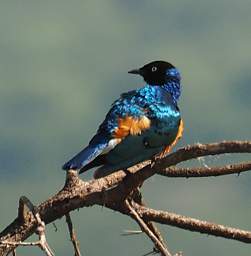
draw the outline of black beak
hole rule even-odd
[[[127,72],[131,74],[136,74],[140,75],[141,74],[141,70],[139,69],[134,69]]]

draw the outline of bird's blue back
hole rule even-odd
[[[114,131],[118,125],[118,118],[124,118],[127,116],[131,116],[134,118],[139,118],[143,116],[146,116],[153,120],[168,118],[172,122],[169,124],[171,128],[174,124],[172,121],[176,122],[176,119],[180,117],[180,113],[175,100],[171,95],[168,88],[157,86],[150,85],[146,84],[145,86],[136,90],[131,91],[122,94],[120,98],[113,103],[111,108],[102,124],[100,126],[98,130],[97,135],[102,134],[109,139]]]

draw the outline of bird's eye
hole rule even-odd
[[[155,72],[157,69],[157,67],[155,66],[152,67],[152,72]]]

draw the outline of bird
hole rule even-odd
[[[97,166],[97,168],[94,174],[94,178],[100,178],[110,174],[118,170],[123,170],[128,171],[128,168],[144,161],[153,159],[157,156],[163,156],[169,153],[173,147],[182,136],[184,128],[184,124],[181,115],[178,103],[181,93],[181,76],[179,70],[169,62],[160,60],[153,61],[137,69],[129,70],[129,74],[140,75],[144,80],[144,86],[121,94],[119,98],[113,103],[105,118],[86,147],[63,165],[62,169],[68,171],[73,169],[82,173]]]

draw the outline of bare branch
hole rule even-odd
[[[182,162],[200,157],[212,155],[217,155],[229,153],[251,153],[251,142],[249,141],[224,141],[222,142],[217,143],[201,144],[195,144],[191,146],[190,145],[180,149],[175,152],[168,155],[164,158],[158,159],[155,165],[156,170],[165,167],[165,168]]]
[[[218,166],[210,167],[197,167],[187,168],[169,167],[165,169],[159,169],[158,174],[163,176],[170,177],[183,177],[187,178],[194,177],[202,177],[219,176],[233,174],[239,174],[251,170],[251,162],[241,162],[243,163],[226,165],[222,167]]]
[[[182,148],[162,159],[158,159],[149,165],[149,161],[130,168],[131,175],[126,175],[124,171],[119,171],[103,178],[92,180],[85,182],[80,179],[75,171],[68,171],[67,176],[66,183],[62,190],[41,204],[36,208],[39,215],[46,225],[76,209],[94,205],[101,205],[120,212],[124,214],[129,215],[128,209],[122,206],[122,202],[135,191],[136,188],[144,183],[144,181],[156,173],[169,167],[188,160],[203,156],[230,153],[251,153],[251,142],[245,141],[224,141],[219,143],[203,144],[198,144]],[[230,228],[211,223],[203,222],[178,215],[171,215],[162,211],[150,212],[146,210],[147,208],[139,205],[140,215],[144,222],[152,221],[175,226],[193,231],[201,232],[233,239],[248,243],[251,243],[251,232]],[[10,243],[19,243],[25,240],[36,231],[37,225],[37,221],[33,214],[29,211],[25,211],[23,206],[20,204],[18,217],[0,233],[0,241],[2,244],[7,241]],[[13,247],[0,246],[0,255],[6,255],[8,252],[13,251]],[[229,166],[225,167],[221,167],[221,173],[229,173]],[[232,172],[237,167],[237,173],[239,170],[237,165],[232,165]],[[242,165],[241,172],[245,168]],[[201,173],[206,171],[201,169]],[[244,166],[247,168],[248,163]]]
[[[169,251],[169,249],[165,241],[157,227],[156,224],[150,221],[145,221],[145,222],[148,227],[158,239],[167,250]],[[146,204],[144,200],[141,193],[138,188],[137,190],[134,191],[133,197],[132,197],[134,202],[138,203],[138,204],[146,207]]]
[[[141,215],[144,220],[152,221],[173,226],[188,230],[216,236],[222,237],[239,241],[246,243],[251,243],[251,232],[221,225],[210,222],[200,220],[165,211],[151,209],[135,204],[133,205],[137,210],[137,212]]]
[[[79,241],[77,239],[75,231],[74,232],[72,221],[69,213],[68,212],[65,216],[69,231],[71,240],[74,248],[75,254],[75,256],[81,256],[81,254],[79,246]]]
[[[170,252],[168,251],[154,234],[148,227],[132,206],[130,204],[127,199],[126,201],[125,199],[125,204],[129,211],[130,216],[134,219],[135,219],[137,223],[138,223],[141,228],[143,232],[145,232],[150,239],[151,239],[155,246],[163,256],[172,256]]]

